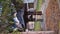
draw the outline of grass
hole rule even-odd
[[[41,29],[40,21],[36,21],[35,24],[34,30],[36,31],[40,31]]]

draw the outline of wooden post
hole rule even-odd
[[[46,10],[46,28],[47,26],[46,30],[51,30],[55,32],[55,34],[58,34],[58,29],[59,31],[58,27],[59,19],[59,9],[58,0],[50,0],[48,6]]]

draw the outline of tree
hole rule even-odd
[[[11,0],[12,2],[15,6],[16,10],[18,10],[24,6],[23,0]]]
[[[11,14],[13,11],[11,10],[12,7],[11,7],[11,3],[13,2],[15,6],[13,9],[15,9],[16,8],[17,9],[18,5],[22,4],[23,3],[22,0],[14,0],[12,1],[12,0],[0,0],[1,3],[1,2],[3,7],[2,7],[2,16],[0,16],[1,22],[0,24],[1,24],[1,30],[4,30],[2,29],[2,26],[5,26],[5,27],[3,27],[6,30],[6,28],[10,27],[9,25],[10,25],[10,23],[12,23],[13,22]],[[17,5],[17,3],[20,3]],[[19,7],[21,7],[19,6]],[[21,2],[22,2],[22,3]],[[16,3],[16,4],[15,4]],[[2,23],[2,24],[1,23]],[[4,24],[4,25],[3,24]],[[6,26],[5,25],[6,25]],[[7,27],[8,26],[8,27]]]
[[[58,2],[58,0],[50,0],[48,6],[46,10],[46,26],[47,28],[45,29],[52,31],[54,31],[55,34],[59,34],[58,33],[59,28],[58,30],[58,24],[60,20],[59,21],[60,17],[59,14],[60,14]]]

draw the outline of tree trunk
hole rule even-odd
[[[50,0],[48,6],[46,10],[46,28],[47,26],[46,30],[51,30],[55,32],[55,34],[58,34],[58,30],[60,30],[58,28],[59,18],[60,20],[59,15],[59,11],[60,13],[59,9],[58,0]]]

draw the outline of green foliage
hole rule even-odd
[[[11,14],[11,7],[10,9],[11,0],[4,0],[6,1],[1,1],[2,3],[3,9],[2,7],[3,12],[2,10],[2,15],[0,19],[1,19],[2,22],[0,22],[5,24],[1,26],[7,25],[5,26],[7,27],[3,27],[8,29],[4,29],[6,30],[10,30],[9,29],[10,26],[9,25],[9,22],[13,22],[12,19],[11,15],[8,14]],[[6,25],[6,23],[7,23],[7,24]],[[9,27],[8,27],[7,26],[9,26]]]
[[[9,30],[12,30],[10,27],[11,27],[12,24],[15,23],[13,22],[11,14],[13,11],[11,11],[11,9],[12,7],[10,5],[11,4],[11,0],[0,0],[2,2],[2,6],[4,7],[2,9],[3,11],[2,11],[2,16],[0,18],[3,24],[4,23],[5,24],[5,23],[8,23],[8,24],[5,25],[8,25],[8,26],[6,26],[6,29],[5,30],[9,31]],[[22,0],[21,1],[20,0],[16,0],[16,2],[23,3]],[[9,23],[10,25],[8,25]]]
[[[3,5],[3,11],[2,16],[8,16],[6,15],[10,14],[11,11],[9,5],[10,5],[10,1],[6,1],[8,0],[4,1],[3,2],[2,7]]]
[[[16,0],[16,2],[23,3],[23,0]]]
[[[37,3],[38,1],[36,9],[38,11],[40,11],[42,3],[42,0],[38,0]]]
[[[41,30],[41,26],[40,21],[35,21],[35,25],[34,30],[36,31],[40,31]]]
[[[3,1],[5,0],[0,0],[0,2]]]

